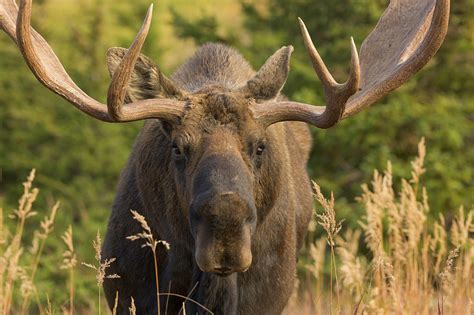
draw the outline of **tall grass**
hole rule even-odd
[[[63,253],[63,262],[60,268],[68,271],[69,275],[69,285],[68,283],[69,291],[69,308],[67,312],[65,308],[62,313],[66,313],[70,315],[74,314],[74,270],[77,263],[77,257],[76,253],[74,249],[73,240],[73,232],[72,227],[70,224],[67,229],[61,237],[63,240],[67,248]]]
[[[321,294],[319,285],[315,290],[310,283],[308,289],[320,294],[313,295],[314,299],[300,299],[299,303],[305,303],[305,312],[309,314],[341,313],[346,314],[386,314],[472,314],[473,302],[471,288],[473,284],[474,240],[472,236],[474,232],[474,208],[466,212],[462,206],[452,220],[450,228],[442,216],[436,221],[431,222],[428,216],[430,211],[427,192],[420,181],[424,168],[425,146],[423,138],[418,147],[418,156],[412,163],[411,178],[401,180],[401,189],[395,192],[390,161],[383,173],[375,171],[370,185],[362,184],[362,193],[359,200],[364,209],[364,213],[359,223],[359,228],[354,230],[333,227],[329,229],[327,221],[336,222],[336,212],[334,203],[325,199],[316,184],[316,200],[323,209],[323,214],[316,214],[319,223],[327,233],[327,239],[331,249],[329,259],[326,256],[322,240],[317,240],[310,246],[309,254],[314,261],[306,267],[318,283],[324,281],[322,265],[329,260],[330,272],[330,290]],[[332,278],[335,260],[333,246],[338,258],[337,270],[340,278]],[[331,298],[334,294],[342,296],[336,309],[331,306]],[[293,304],[290,313],[302,305]],[[336,293],[332,291],[332,282],[336,282]],[[341,229],[345,232],[338,236]]]
[[[320,205],[310,225],[310,234],[320,228],[326,234],[308,245],[307,256],[300,264],[313,279],[300,278],[285,313],[292,314],[473,314],[473,305],[471,288],[474,280],[473,266],[474,260],[474,209],[467,210],[462,206],[450,220],[441,216],[436,219],[430,217],[428,194],[421,181],[424,171],[425,146],[422,140],[418,147],[418,155],[411,164],[411,177],[400,181],[400,189],[395,190],[391,164],[382,172],[374,171],[372,183],[362,185],[362,193],[359,199],[363,212],[357,228],[350,229],[345,226],[342,218],[337,218],[337,206],[333,197],[325,198],[318,185],[314,183],[315,201]],[[107,269],[115,262],[115,258],[102,259],[100,251],[101,239],[99,233],[93,242],[97,263],[82,263],[94,270],[98,291],[89,293],[91,301],[97,295],[98,307],[89,309],[76,309],[74,302],[78,258],[74,247],[72,226],[68,226],[62,237],[65,246],[62,263],[58,261],[58,273],[65,269],[69,278],[62,284],[52,289],[69,291],[69,301],[50,301],[49,296],[54,292],[37,292],[35,275],[39,273],[45,245],[53,230],[60,203],[55,204],[37,227],[29,219],[37,214],[33,206],[39,191],[33,185],[34,169],[23,184],[23,192],[17,208],[6,216],[0,207],[0,310],[2,314],[54,314],[59,308],[63,314],[101,312],[103,305],[101,289],[105,278],[120,278],[115,274],[107,274]],[[154,237],[144,217],[132,210],[132,216],[143,229],[140,233],[126,237],[132,241],[142,240],[145,244],[137,244],[152,251],[154,256],[155,278],[149,280],[155,282],[158,305],[162,296],[177,296],[194,303],[188,297],[159,291],[156,249],[159,243],[169,249],[169,244]],[[25,231],[34,231],[32,241],[24,239]],[[130,315],[137,312],[132,298]],[[14,219],[14,224],[5,224],[6,217]],[[119,302],[117,293],[113,315]],[[198,304],[202,309],[213,313],[202,305]],[[183,303],[182,314],[186,313]],[[44,306],[40,301],[46,299]]]
[[[13,312],[26,313],[31,296],[34,295],[37,303],[37,308],[42,311],[42,307],[39,302],[38,293],[34,284],[34,280],[43,251],[46,240],[52,231],[59,206],[59,202],[55,204],[50,211],[49,216],[45,216],[41,222],[39,227],[34,230],[34,235],[29,249],[25,251],[25,240],[23,240],[24,233],[26,228],[31,228],[27,224],[28,220],[38,214],[33,209],[33,205],[40,191],[32,185],[35,177],[35,171],[33,168],[23,185],[23,193],[18,202],[18,208],[12,211],[7,217],[16,221],[15,228],[11,232],[4,220],[3,210],[0,206],[0,311],[4,314],[9,314]],[[25,256],[30,256],[28,261],[32,262],[30,265],[22,264],[22,259]]]
[[[156,296],[157,306],[157,314],[160,315],[160,301],[159,280],[158,263],[157,258],[156,251],[158,244],[163,244],[168,251],[170,249],[170,245],[166,241],[160,240],[156,240],[153,235],[149,226],[144,216],[140,215],[137,211],[130,210],[134,219],[139,222],[142,228],[142,231],[138,233],[133,235],[127,236],[127,239],[133,241],[139,240],[143,240],[146,242],[141,247],[148,247],[151,249],[153,256],[155,280]]]
[[[88,263],[82,262],[83,265],[91,269],[95,270],[96,274],[96,281],[98,288],[98,314],[101,315],[101,308],[102,304],[101,299],[102,286],[105,279],[117,279],[121,277],[116,274],[107,274],[107,269],[115,262],[116,258],[114,257],[110,258],[102,259],[101,250],[102,243],[100,233],[98,230],[96,238],[93,242],[93,246],[95,253],[96,265]],[[118,291],[116,295],[114,310],[117,308],[118,300]]]

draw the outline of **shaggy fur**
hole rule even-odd
[[[141,56],[127,94],[129,100],[156,97],[173,97],[188,100],[188,108],[180,124],[176,125],[156,120],[147,121],[135,142],[132,153],[121,177],[111,215],[102,254],[104,258],[118,258],[108,272],[120,274],[121,279],[106,279],[104,286],[109,305],[113,306],[116,292],[119,291],[119,314],[128,314],[131,297],[135,298],[138,314],[156,313],[156,294],[152,255],[150,250],[142,248],[135,242],[127,241],[126,237],[140,231],[139,224],[131,218],[130,209],[136,210],[145,216],[155,237],[171,243],[170,251],[158,246],[160,293],[171,292],[191,297],[217,314],[278,314],[282,312],[294,287],[297,255],[303,241],[312,210],[311,188],[306,168],[311,142],[309,130],[305,124],[293,122],[277,123],[265,129],[255,121],[249,108],[249,104],[279,97],[279,93],[287,77],[291,47],[285,47],[276,52],[256,74],[240,54],[225,46],[217,44],[208,44],[203,46],[168,80],[147,57]],[[240,268],[251,258],[251,265],[246,272],[234,272],[224,277],[212,272],[201,271],[223,260],[224,255]],[[225,200],[212,195],[203,201],[205,206],[196,206],[204,190],[220,192],[231,190],[239,198]],[[112,74],[123,54],[123,49],[109,49],[108,64]],[[168,298],[168,314],[177,314],[184,300],[177,298]],[[187,314],[206,313],[193,303],[186,303]],[[163,297],[160,303],[164,312],[167,298]],[[200,216],[213,217],[204,223]],[[257,154],[258,148],[263,148],[263,154]],[[212,216],[204,211],[212,211]]]

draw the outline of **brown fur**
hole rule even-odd
[[[218,314],[279,314],[283,310],[294,287],[297,254],[302,245],[312,210],[311,190],[306,168],[311,142],[309,131],[305,124],[292,122],[278,123],[265,129],[255,121],[249,108],[251,102],[262,102],[277,97],[286,79],[291,48],[284,47],[272,56],[256,75],[249,65],[237,52],[223,45],[206,44],[168,80],[147,57],[141,57],[128,92],[129,100],[153,97],[188,98],[188,108],[179,126],[156,120],[147,121],[135,142],[131,156],[121,176],[103,249],[103,258],[117,257],[110,272],[119,274],[121,279],[107,279],[104,286],[109,305],[113,307],[116,290],[119,292],[119,313],[127,313],[131,296],[135,299],[140,314],[156,313],[154,275],[151,252],[124,238],[139,231],[139,225],[132,220],[129,209],[137,210],[145,216],[156,238],[165,240],[171,244],[169,252],[160,246],[158,252],[160,293],[171,292],[187,296],[196,284],[192,297]],[[238,269],[247,264],[251,252],[251,265],[246,272],[235,272],[225,277],[203,270],[229,258]],[[213,191],[232,190],[234,198],[210,196],[196,214],[194,208],[204,188]],[[112,48],[109,52],[109,67],[112,73],[124,51]],[[183,300],[171,297],[168,308],[170,314],[178,313]],[[186,303],[187,313],[206,313],[191,303]],[[261,157],[255,154],[258,143],[266,145]],[[210,215],[205,224],[194,215]],[[204,267],[196,263],[196,258],[203,256]],[[176,158],[173,146],[183,153]],[[247,250],[246,245],[248,235],[252,236]],[[167,298],[163,298],[161,304],[163,310]]]

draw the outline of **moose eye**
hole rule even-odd
[[[172,151],[173,155],[178,156],[180,156],[182,153],[180,149],[177,144],[174,143],[172,146]]]
[[[260,144],[257,148],[256,150],[256,154],[258,155],[262,155],[265,149],[265,145],[264,144]]]

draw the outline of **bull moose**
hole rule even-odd
[[[116,291],[119,295],[118,313],[127,313],[133,296],[139,314],[157,313],[163,305],[157,297],[152,253],[124,239],[140,229],[129,213],[132,208],[146,217],[155,238],[171,243],[170,251],[157,247],[159,291],[188,296],[217,314],[280,314],[284,308],[294,287],[297,259],[312,212],[312,193],[306,167],[312,141],[306,123],[321,128],[328,128],[364,109],[403,83],[426,64],[439,48],[446,34],[449,14],[449,0],[392,0],[375,28],[362,44],[359,55],[352,40],[350,78],[342,85],[334,80],[319,55],[302,20],[299,21],[303,39],[315,71],[323,84],[326,106],[319,106],[289,101],[280,94],[288,75],[292,46],[281,47],[256,73],[238,52],[222,44],[205,44],[168,79],[155,63],[140,52],[150,26],[152,11],[151,5],[141,28],[129,49],[110,48],[107,55],[107,62],[112,78],[105,105],[91,98],[73,82],[48,44],[30,25],[32,0],[23,0],[18,8],[14,0],[0,0],[0,26],[15,42],[31,70],[40,82],[90,116],[108,122],[146,121],[136,140],[129,160],[121,176],[102,251],[103,258],[116,257],[110,272],[120,275],[120,279],[105,280],[104,287],[109,305],[113,306]],[[172,314],[180,312],[183,300],[174,296],[168,300],[167,311]],[[195,303],[187,302],[186,311],[193,314],[208,312]]]

